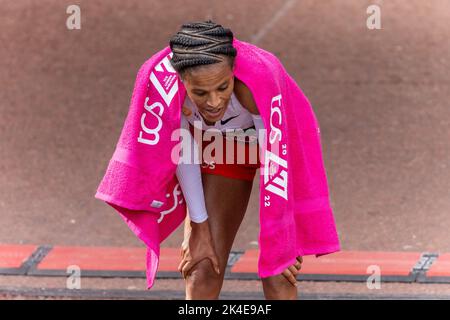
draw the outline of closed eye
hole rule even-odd
[[[219,91],[224,91],[229,87],[227,86],[223,88],[219,88]],[[203,96],[206,94],[204,93],[194,93],[198,96]]]

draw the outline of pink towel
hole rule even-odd
[[[309,102],[301,90],[274,55],[256,46],[234,38],[233,45],[237,51],[234,75],[246,84],[252,93],[267,131],[268,139],[262,145],[260,196],[260,221],[258,274],[261,278],[278,274],[295,262],[297,256],[329,254],[341,250],[329,198],[327,179],[322,157],[319,125]],[[186,216],[186,205],[175,174],[177,164],[170,159],[178,156],[179,136],[171,137],[173,131],[180,128],[181,107],[186,95],[186,89],[168,60],[173,56],[168,45],[144,63],[138,73],[127,117],[118,143],[95,197],[106,202],[118,211],[130,228],[147,246],[147,288],[152,288],[158,267],[160,244],[179,226]]]

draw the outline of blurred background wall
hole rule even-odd
[[[0,243],[126,246],[142,245],[111,207],[93,197],[113,152],[126,116],[137,70],[153,54],[168,45],[168,40],[184,22],[211,19],[231,29],[239,40],[251,42],[277,55],[310,100],[320,124],[325,163],[336,222],[343,250],[441,251],[450,250],[449,232],[450,228],[450,0],[392,0],[388,1],[330,0],[193,1],[119,0],[57,1],[1,0],[0,9]],[[245,249],[256,245],[258,234],[258,178],[256,178],[249,208],[234,245],[234,249]],[[366,23],[368,6],[373,4],[381,7],[381,30],[368,30]],[[67,30],[67,6],[77,4],[81,10],[81,30]],[[172,247],[181,244],[181,227],[163,244]]]

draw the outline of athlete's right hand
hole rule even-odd
[[[192,267],[202,260],[207,258],[211,260],[213,268],[219,275],[220,273],[219,262],[214,247],[208,219],[201,223],[197,223],[190,221],[190,226],[187,230],[185,238],[182,244],[181,254],[182,260],[178,267],[178,271],[181,272],[184,279],[190,274]]]

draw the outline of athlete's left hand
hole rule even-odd
[[[286,277],[289,282],[295,286],[297,286],[297,282],[296,277],[301,269],[301,265],[303,262],[303,260],[301,256],[296,257],[297,260],[296,263],[290,266],[283,271],[282,275]]]

